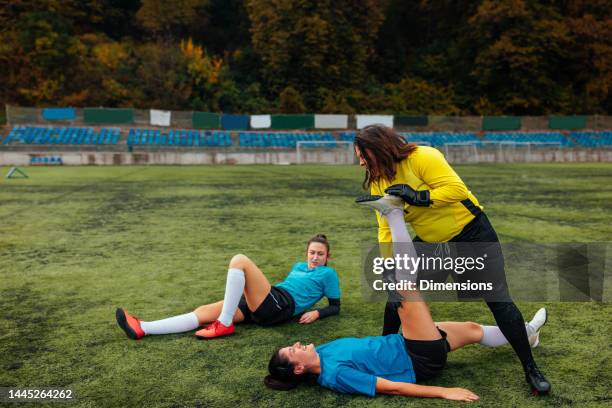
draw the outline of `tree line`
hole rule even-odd
[[[317,0],[12,0],[0,8],[0,102],[25,106],[100,106],[212,111],[231,113],[387,113],[413,115],[485,115],[610,114],[612,85],[612,0],[437,0]]]

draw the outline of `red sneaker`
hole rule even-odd
[[[229,326],[223,325],[219,320],[215,320],[215,321],[206,327],[196,332],[195,334],[198,338],[203,339],[207,339],[230,335],[235,333],[235,327],[233,323]]]
[[[136,317],[131,315],[125,310],[121,308],[116,308],[116,319],[118,324],[121,329],[123,329],[127,336],[132,339],[137,340],[145,336],[145,334],[140,325],[140,320]]]

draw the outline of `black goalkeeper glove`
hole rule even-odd
[[[432,202],[430,199],[430,193],[428,190],[416,191],[409,186],[405,184],[396,184],[387,188],[384,192],[390,195],[398,196],[406,202],[411,205],[416,206],[421,206],[428,207]]]

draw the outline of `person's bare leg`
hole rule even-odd
[[[200,306],[194,310],[198,319],[200,325],[213,322],[218,319],[223,305],[223,301],[219,301],[214,303]],[[233,317],[233,323],[238,323],[244,321],[244,316],[240,309],[237,309]]]
[[[401,321],[401,328],[403,336],[407,339],[412,340],[437,340],[442,338],[434,323],[427,305],[423,300],[418,290],[401,291],[397,293],[403,301],[398,309],[398,314]],[[417,254],[405,224],[402,208],[396,208],[389,211],[385,216],[391,230],[393,241],[393,251],[395,256],[415,258]],[[416,281],[416,271],[409,271],[396,267],[396,281],[405,281],[414,284]]]
[[[247,256],[240,254],[234,256],[231,260],[229,266],[226,284],[224,300],[202,310],[202,318],[207,319],[212,319],[218,312],[218,317],[209,325],[195,333],[197,337],[205,339],[230,335],[235,332],[234,323],[237,322],[237,318],[244,321],[244,316],[238,307],[241,297],[244,295],[247,305],[250,311],[255,311],[262,303],[270,291],[271,286],[261,270]]]
[[[240,300],[243,295],[250,310],[253,311],[261,304],[270,291],[271,286],[259,268],[246,255],[238,254],[233,257],[230,262],[226,281],[225,292],[220,314],[217,319],[224,327],[228,327],[232,326],[234,316],[238,307]]]
[[[473,322],[437,322],[436,326],[447,333],[447,341],[448,341],[452,351],[468,345],[477,343],[482,339],[483,333],[482,327],[478,324]]]
[[[448,340],[453,351],[466,345],[477,343],[487,347],[496,347],[503,346],[509,343],[501,331],[497,326],[485,326],[472,322],[437,322],[436,325],[448,334]],[[547,312],[545,308],[540,308],[533,317],[531,321],[526,324],[526,329],[528,334],[531,347],[536,347],[539,343],[539,332],[542,326],[546,323],[547,317]]]
[[[398,309],[398,314],[401,321],[401,328],[403,336],[407,339],[412,340],[437,340],[442,338],[431,316],[428,306],[420,297],[419,291],[401,292],[402,297],[407,300],[402,301],[401,305]]]
[[[245,255],[240,254],[233,257],[230,263],[230,268],[235,268],[244,271],[245,277],[245,284],[244,293],[248,307],[251,311],[255,311],[265,299],[270,292],[271,286],[267,278],[254,262]]]

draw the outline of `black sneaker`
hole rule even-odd
[[[526,380],[530,386],[533,395],[545,395],[549,394],[551,387],[550,383],[541,372],[535,364],[531,364],[533,365],[528,366],[525,372]]]

